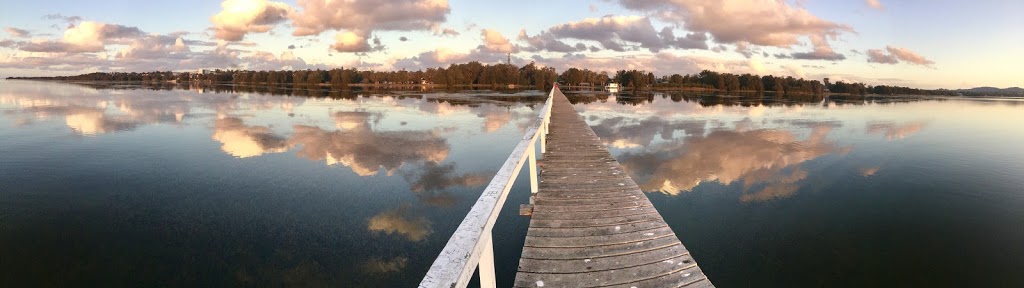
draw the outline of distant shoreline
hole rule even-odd
[[[261,83],[244,83],[197,81],[187,81],[183,82],[171,81],[112,81],[70,80],[28,77],[8,77],[4,80],[56,82],[78,84],[122,85],[190,85],[205,86],[230,86],[256,88],[308,90],[313,87],[326,88],[330,91],[351,91],[356,89],[363,90],[432,91],[452,91],[460,89],[476,89],[500,91],[537,90],[532,87],[517,85],[513,87],[498,85],[477,84],[448,86],[440,84],[410,84],[388,83],[368,83],[348,84],[341,87],[327,83],[321,83],[317,85],[305,84],[280,85]],[[729,96],[774,95],[778,92],[768,91],[741,90],[731,91],[702,87],[651,87],[637,91],[625,90],[614,92],[610,92],[603,89],[595,89],[591,86],[578,86],[560,85],[564,90],[575,92],[606,92],[618,95],[660,93],[711,93],[718,96]],[[887,94],[868,93],[860,95],[848,93],[827,92],[819,94],[800,92],[790,92],[783,95],[796,96],[820,96],[881,97],[954,97],[977,98],[990,97],[1003,98],[1024,97],[1024,95],[936,95],[903,93],[899,94]],[[734,92],[736,95],[727,95]]]

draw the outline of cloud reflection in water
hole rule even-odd
[[[691,135],[680,141],[673,141],[655,145],[652,149],[636,152],[628,152],[620,156],[624,168],[634,176],[644,191],[659,191],[672,195],[691,190],[703,182],[715,181],[725,185],[741,181],[746,192],[740,200],[745,202],[762,201],[790,196],[799,189],[799,182],[805,179],[808,173],[800,168],[801,164],[825,155],[843,152],[847,150],[826,139],[834,125],[827,123],[805,125],[810,129],[809,135],[802,139],[793,131],[779,129],[731,130],[721,130],[702,135]]]
[[[406,204],[393,209],[387,210],[371,218],[368,222],[368,230],[388,234],[398,234],[413,242],[418,242],[424,239],[432,233],[431,224],[425,217],[413,215],[410,206]]]

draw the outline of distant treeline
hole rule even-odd
[[[433,68],[417,71],[377,71],[338,68],[329,70],[298,70],[258,71],[236,70],[215,70],[200,72],[97,72],[73,76],[41,77],[11,77],[7,79],[20,79],[74,81],[176,82],[194,82],[307,86],[310,85],[327,85],[338,88],[346,88],[351,85],[388,86],[411,86],[426,85],[446,88],[471,87],[508,88],[510,84],[515,88],[534,88],[543,90],[551,88],[559,77],[554,68],[540,67],[533,63],[520,67],[507,64],[484,65],[476,61],[462,64],[453,64],[446,68]]]
[[[540,67],[533,63],[520,67],[508,64],[487,65],[475,61],[462,64],[452,64],[446,68],[433,68],[415,71],[381,71],[350,69],[275,71],[218,70],[195,72],[98,72],[72,76],[42,77],[11,77],[7,79],[26,79],[72,81],[177,82],[225,83],[286,86],[328,86],[344,89],[354,86],[367,86],[398,87],[409,86],[447,88],[472,87],[496,89],[516,88],[549,89],[555,82],[575,88],[604,87],[611,83],[617,83],[623,91],[710,91],[734,93],[752,93],[759,95],[770,93],[782,98],[792,95],[822,95],[829,93],[856,95],[876,94],[885,95],[976,95],[970,90],[952,90],[944,89],[930,90],[884,85],[873,86],[862,83],[829,82],[827,78],[821,81],[790,77],[721,73],[707,70],[691,75],[674,74],[657,77],[651,72],[640,70],[620,70],[611,75],[607,72],[598,72],[585,69],[571,68],[559,74],[552,67]]]

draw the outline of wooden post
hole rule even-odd
[[[528,155],[529,167],[531,190],[531,194],[535,194],[539,192],[538,177],[538,168],[536,164],[536,149],[532,144],[529,149]]]
[[[541,150],[541,154],[546,153],[546,138],[547,132],[546,125],[542,123],[541,127],[541,131],[539,131],[539,138]],[[546,118],[545,121],[546,123]]]
[[[487,232],[488,236],[484,243],[483,251],[478,264],[478,269],[480,280],[480,287],[485,288],[492,288],[496,287],[496,281],[494,264],[493,241],[492,242],[493,232]]]

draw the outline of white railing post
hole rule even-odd
[[[524,165],[530,165],[531,195],[539,191],[536,141],[541,140],[541,154],[547,149],[545,144],[553,101],[554,90],[553,89],[542,112],[530,127],[522,139],[485,189],[451,237],[420,283],[419,287],[440,288],[466,287],[473,274],[474,270],[478,271],[481,281],[482,287],[495,287],[496,283],[494,264],[494,253],[492,228],[517,177]]]
[[[531,195],[537,194],[539,190],[538,179],[538,169],[536,163],[536,150],[532,144],[529,149],[528,156],[529,166],[531,190]]]
[[[546,142],[547,128],[546,130],[544,123],[540,126],[542,127],[540,132],[539,139],[540,143],[541,153],[546,153]],[[542,120],[546,122],[546,119]]]
[[[496,287],[496,280],[494,264],[493,237],[493,233],[489,232],[486,240],[485,240],[481,257],[479,261],[478,269],[480,280],[480,287],[485,288],[492,288]]]

